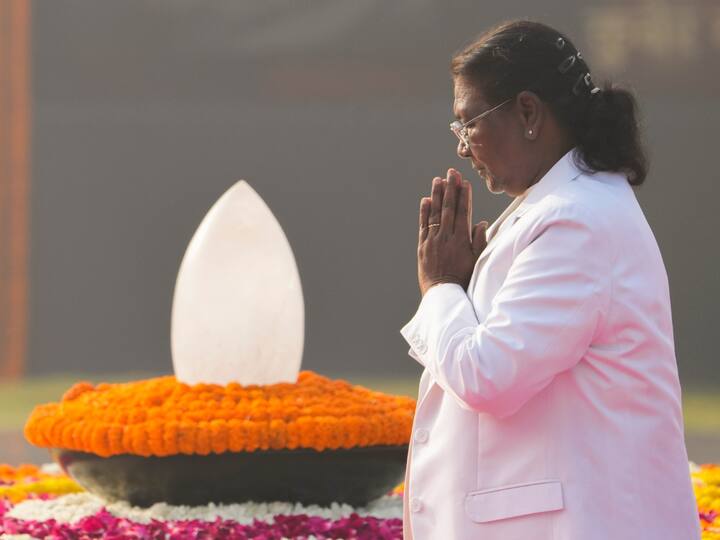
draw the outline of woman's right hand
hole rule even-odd
[[[422,295],[432,286],[439,283],[457,283],[467,290],[477,259],[487,245],[485,233],[488,222],[483,221],[472,227],[471,186],[469,181],[463,179],[455,169],[449,169],[447,179],[436,177],[433,181],[432,196],[422,198],[420,208],[420,223],[418,249],[418,281]],[[435,231],[430,227],[438,227]]]

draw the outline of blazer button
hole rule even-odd
[[[418,498],[417,499],[416,497],[411,499],[410,504],[410,508],[411,512],[415,513],[419,512],[423,509],[423,505],[422,501]]]
[[[415,340],[415,345],[418,353],[422,354],[426,352],[427,350],[427,344],[420,337],[416,337]]]
[[[414,436],[415,441],[419,443],[426,443],[429,437],[429,433],[427,429],[421,428],[417,430],[416,429]]]

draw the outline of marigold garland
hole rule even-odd
[[[263,386],[232,383],[225,386],[210,384],[187,385],[167,376],[120,384],[101,383],[96,386],[86,382],[77,383],[65,393],[61,402],[40,405],[35,408],[25,426],[25,437],[33,445],[89,452],[105,457],[120,454],[163,456],[178,454],[201,454],[278,449],[312,448],[316,450],[408,444],[416,402],[410,397],[388,395],[340,380],[332,380],[310,371],[301,371],[297,383],[281,383]]]

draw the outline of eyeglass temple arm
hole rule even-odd
[[[492,108],[482,113],[463,124],[460,129],[464,129],[466,127],[471,123],[491,113],[512,100],[514,98],[509,98],[504,101],[500,103]]]

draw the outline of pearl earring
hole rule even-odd
[[[531,135],[533,134],[533,130],[531,129],[529,130],[528,131],[528,135],[532,136]]]

